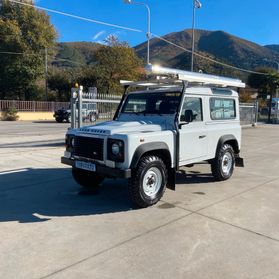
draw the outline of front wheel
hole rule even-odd
[[[104,179],[104,177],[92,172],[76,168],[72,168],[72,174],[74,179],[77,183],[83,187],[90,189],[98,189],[103,181]]]
[[[138,164],[138,166],[133,172],[132,178],[129,179],[129,189],[131,197],[133,203],[142,208],[144,208],[156,204],[160,200],[164,193],[166,188],[167,178],[167,170],[165,165],[162,159],[156,156],[144,156]]]
[[[217,152],[216,157],[211,163],[211,170],[214,177],[217,181],[223,181],[229,179],[232,175],[234,170],[235,160],[234,151],[231,145],[227,144],[224,144]]]

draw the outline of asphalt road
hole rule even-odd
[[[144,278],[188,278],[192,279],[207,278],[217,279],[278,278],[279,270],[279,161],[278,157],[279,143],[279,125],[268,125],[255,128],[244,129],[242,154],[245,159],[245,168],[238,168],[229,181],[217,183],[213,181],[207,165],[199,165],[189,169],[183,169],[177,176],[178,180],[176,192],[167,191],[162,201],[152,208],[133,210],[127,192],[127,183],[121,180],[106,180],[100,193],[96,195],[82,190],[71,178],[70,169],[60,164],[60,158],[64,149],[62,144],[68,124],[17,122],[12,123],[0,122],[0,235],[0,279],[25,278]]]

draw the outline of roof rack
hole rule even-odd
[[[180,80],[172,78],[167,78],[157,77],[156,79],[152,79],[143,81],[136,81],[120,80],[121,85],[126,86],[146,87],[152,88],[153,87],[158,87],[162,88],[167,87],[167,88],[172,87],[177,87],[181,85],[182,81],[183,80]]]
[[[196,83],[217,86],[226,87],[230,87],[245,88],[246,85],[241,80],[219,76],[199,73],[186,71],[175,69],[163,67],[156,65],[155,65],[150,64],[145,67],[146,72],[149,74],[161,75],[166,76],[171,76],[176,78],[176,80],[185,81],[191,83]],[[160,82],[162,81],[161,79]]]
[[[245,88],[246,85],[241,80],[219,76],[199,73],[186,71],[175,69],[163,67],[155,65],[150,64],[145,67],[146,74],[156,76],[156,78],[150,79],[143,81],[133,81],[121,80],[120,83],[124,86],[148,87],[149,88],[169,88],[181,86],[182,83],[194,84],[205,85],[224,88],[228,87]]]

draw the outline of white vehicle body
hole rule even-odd
[[[117,121],[111,121],[102,123],[92,126],[87,126],[75,131],[68,131],[69,134],[77,136],[93,138],[100,138],[104,140],[104,160],[95,160],[106,166],[124,170],[130,168],[136,150],[139,146],[150,143],[163,143],[167,146],[171,156],[171,168],[175,167],[176,158],[175,145],[175,137],[174,116],[162,116],[124,115],[120,113]],[[187,165],[214,158],[219,140],[223,135],[233,135],[237,141],[239,149],[241,145],[241,129],[239,115],[239,110],[238,93],[233,91],[231,96],[226,96],[219,95],[217,96],[226,99],[234,99],[236,107],[236,115],[235,119],[221,120],[212,120],[210,116],[210,99],[214,96],[210,88],[198,87],[194,88],[187,88],[185,98],[192,97],[198,97],[202,99],[204,120],[200,122],[193,122],[182,126],[180,130],[180,147],[179,166]],[[125,157],[124,162],[118,163],[107,159],[107,139],[114,139],[123,140],[125,148]]]
[[[142,161],[155,156],[163,165],[163,170],[159,171],[157,167],[152,167],[142,179],[147,179],[147,186],[156,185],[156,179],[161,182],[164,177],[160,177],[160,172],[169,172],[166,176],[166,184],[170,189],[175,189],[175,173],[180,167],[206,161],[213,165],[213,172],[216,172],[216,164],[222,165],[225,173],[229,167],[231,172],[220,179],[225,180],[231,176],[234,164],[238,166],[243,166],[243,160],[239,157],[241,145],[241,132],[238,93],[230,89],[200,86],[193,87],[169,87],[162,89],[132,92],[125,95],[113,120],[95,125],[68,131],[66,138],[67,149],[61,162],[70,165],[74,168],[89,171],[107,177],[119,177],[132,179]],[[150,205],[157,202],[158,198],[152,200],[150,192],[157,190],[146,191],[147,198],[153,201],[149,203],[139,202],[140,206]],[[223,152],[224,157],[218,159],[221,148],[230,149]],[[152,111],[148,111],[147,107],[151,107],[153,105]],[[142,167],[142,172],[146,171]]]

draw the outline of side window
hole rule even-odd
[[[235,100],[234,99],[216,98],[211,98],[210,101],[210,111],[211,119],[214,120],[219,120],[234,119],[236,116]]]
[[[191,110],[193,114],[193,122],[199,122],[203,121],[202,108],[202,100],[201,98],[193,97],[185,97],[184,101],[180,118],[180,121],[184,121],[185,115],[185,111],[187,110]]]

